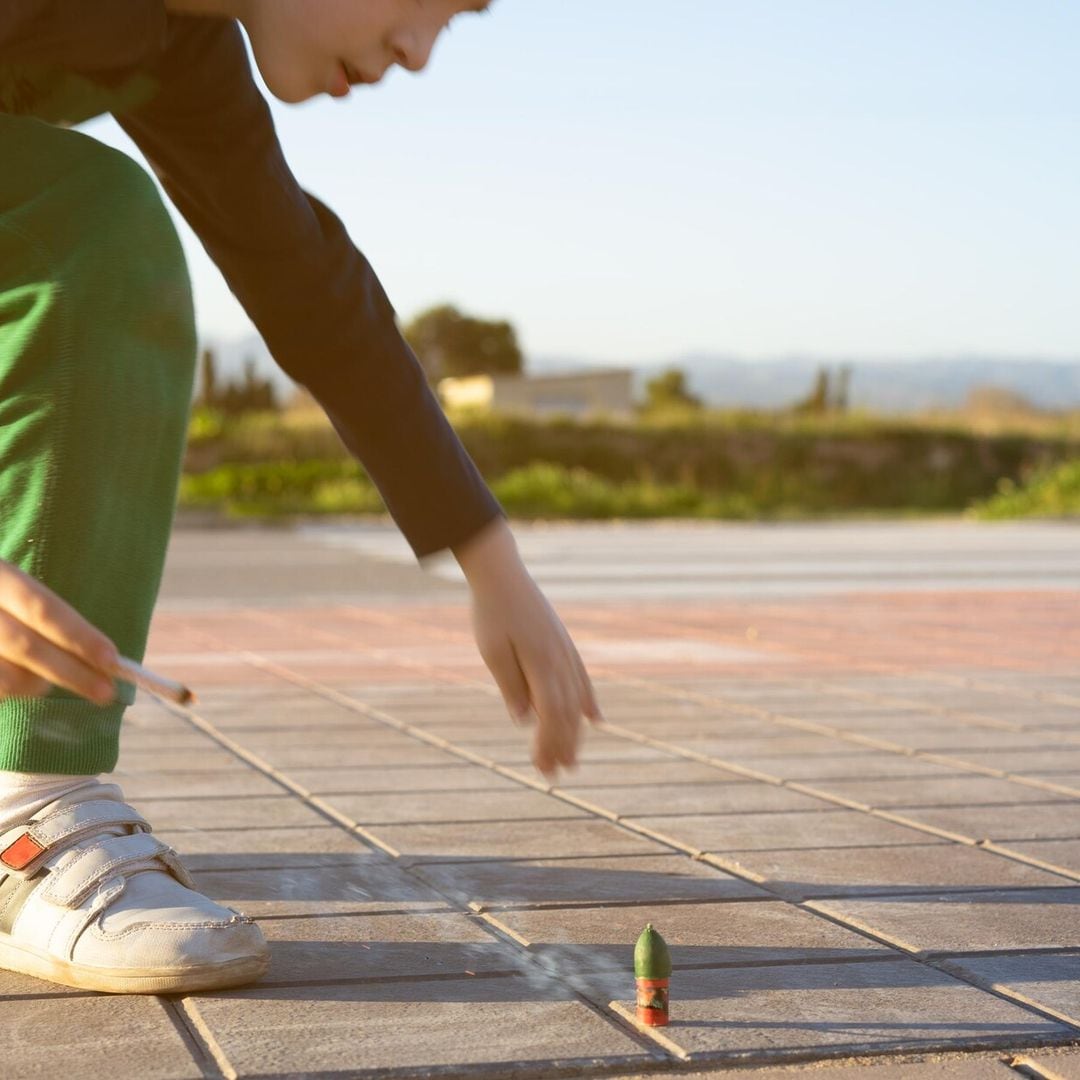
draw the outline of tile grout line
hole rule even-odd
[[[223,1050],[188,997],[159,996],[159,1000],[201,1072],[204,1080],[238,1080],[238,1073],[229,1061]]]
[[[1059,1073],[1024,1055],[1014,1056],[1007,1064],[1021,1075],[1036,1080],[1069,1080],[1064,1074]]]

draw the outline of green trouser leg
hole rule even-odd
[[[0,116],[0,558],[44,583],[112,639],[123,654],[142,660],[172,520],[194,372],[195,338],[190,285],[179,239],[149,175],[130,158],[82,134],[26,117]],[[42,698],[8,698],[0,702],[0,770],[92,774],[115,767],[121,714],[133,698],[133,688],[121,682],[119,702],[102,708],[59,688]]]

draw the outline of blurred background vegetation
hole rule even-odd
[[[850,368],[820,369],[811,384],[784,409],[710,409],[689,389],[684,372],[674,367],[649,380],[631,415],[535,415],[472,409],[448,413],[463,442],[508,513],[519,518],[626,518],[671,517],[759,520],[967,513],[982,518],[1080,515],[1080,411],[1038,409],[1015,393],[995,387],[975,388],[962,408],[891,417],[852,409],[849,402]],[[385,514],[381,498],[359,464],[347,455],[321,409],[299,388],[286,400],[246,362],[239,380],[224,381],[210,349],[203,353],[199,394],[192,412],[180,507],[235,517]],[[418,315],[404,330],[434,388],[443,377],[522,374],[523,360],[512,325],[470,318],[447,304]]]

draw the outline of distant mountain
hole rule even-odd
[[[1071,362],[1013,358],[952,357],[888,361],[800,356],[749,361],[728,355],[695,352],[676,356],[669,360],[635,367],[637,392],[643,396],[645,382],[669,366],[684,369],[690,389],[714,407],[782,408],[808,395],[819,367],[835,370],[844,363],[853,368],[850,391],[852,406],[887,413],[903,413],[935,408],[961,407],[972,387],[993,386],[1016,392],[1040,407],[1054,409],[1080,408],[1080,357]],[[272,378],[283,401],[294,384],[278,369],[261,339],[254,336],[228,342],[211,342],[217,355],[219,377],[228,380],[241,378],[245,357],[254,359],[258,375]],[[538,375],[618,366],[564,357],[542,356],[528,359],[527,370]]]
[[[807,395],[821,366],[836,371],[843,363],[852,365],[851,405],[887,413],[902,413],[934,408],[954,408],[963,404],[970,390],[978,386],[992,386],[1014,391],[1040,407],[1054,409],[1080,408],[1080,358],[1073,362],[973,357],[881,361],[795,357],[749,361],[719,354],[692,353],[636,369],[642,393],[645,382],[666,368],[677,367],[685,371],[690,389],[712,406],[724,407],[777,408],[790,405]],[[529,362],[530,371],[573,370],[607,365],[576,363],[566,358],[544,358]]]

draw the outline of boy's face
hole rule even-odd
[[[394,63],[411,71],[421,71],[427,63],[437,38],[455,16],[487,9],[486,0],[252,0],[244,5],[241,19],[248,33],[256,62],[269,90],[283,102],[300,102],[323,92],[339,97],[347,95],[350,82],[377,82]]]

